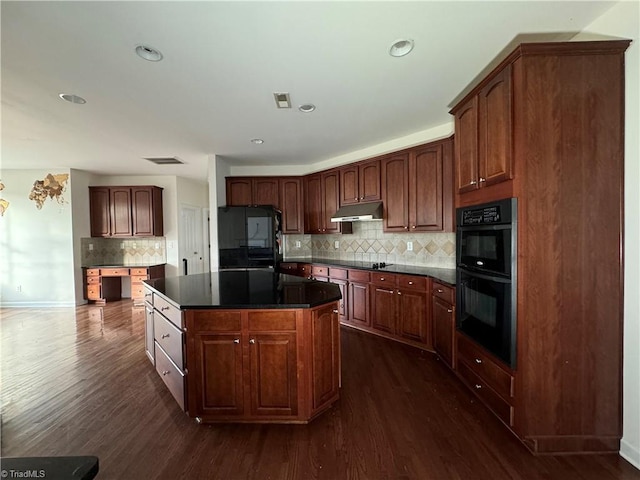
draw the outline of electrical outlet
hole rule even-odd
[[[22,292],[22,287],[23,286],[19,285],[16,287],[16,291],[18,292]]]
[[[88,246],[88,250],[91,251],[93,251],[94,247],[93,249],[93,244],[90,243]]]
[[[408,241],[407,244],[407,251],[413,251],[413,243],[412,241]]]
[[[301,248],[301,242],[299,241],[295,241],[295,248]]]
[[[334,242],[334,247],[335,249],[339,249],[339,241],[337,240],[335,241]]]
[[[160,243],[158,242],[155,243],[155,248],[156,250],[160,248]]]
[[[136,243],[133,243],[132,245],[132,249],[134,249],[135,251],[136,247]]]
[[[120,245],[120,249],[124,250],[125,246],[124,243],[121,243]]]

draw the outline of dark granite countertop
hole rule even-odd
[[[226,271],[165,278],[145,281],[144,283],[182,309],[219,309],[228,308],[249,309],[308,308],[339,300],[341,296],[339,286],[331,283],[316,281],[275,272],[271,270],[250,270],[248,271]]]
[[[455,268],[441,268],[429,267],[401,264],[392,264],[382,268],[373,268],[373,262],[355,261],[348,261],[335,259],[315,258],[286,258],[283,262],[307,263],[330,266],[350,268],[366,270],[377,272],[379,271],[410,275],[427,276],[452,286],[456,286],[456,272]]]

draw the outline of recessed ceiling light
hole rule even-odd
[[[149,46],[145,45],[138,45],[135,50],[136,54],[142,58],[148,61],[157,62],[163,59],[163,56],[161,52]]]
[[[252,143],[257,144],[263,144],[264,142],[264,140],[259,138],[255,138],[251,140]]]
[[[303,112],[304,113],[308,113],[312,112],[316,109],[315,105],[311,104],[303,104],[298,107],[299,111]]]
[[[406,55],[411,52],[414,47],[414,41],[410,39],[399,39],[394,42],[391,46],[389,50],[389,54],[394,57],[401,57]]]
[[[87,101],[83,98],[79,96],[72,94],[68,94],[62,93],[58,96],[62,99],[71,103],[78,104],[85,104],[86,102]]]

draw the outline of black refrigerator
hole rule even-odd
[[[220,270],[256,268],[276,268],[283,256],[282,243],[281,212],[271,206],[255,206],[251,207],[230,206],[218,208],[218,230],[219,266]]]

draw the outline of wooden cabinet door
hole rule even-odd
[[[418,148],[411,151],[409,161],[409,226],[411,231],[443,231],[443,160],[442,143]]]
[[[383,206],[384,210],[383,221],[383,230],[387,232],[403,232],[408,230],[408,154],[405,152],[387,157],[381,161],[381,174]]]
[[[298,411],[297,384],[297,361],[296,332],[268,333],[249,333],[250,382],[251,404],[251,414],[257,416],[296,416]]]
[[[376,160],[364,163],[359,166],[359,172],[358,176],[359,180],[359,201],[364,202],[376,201],[381,200],[381,187],[380,164],[380,160]]]
[[[349,308],[348,295],[348,283],[346,280],[331,278],[327,281],[329,281],[339,286],[342,297],[338,304],[338,313],[340,321],[346,321],[348,317]]]
[[[369,301],[369,284],[354,282],[348,282],[348,297],[349,301],[348,306],[349,310],[349,322],[355,325],[368,327],[370,324]]]
[[[132,236],[132,221],[131,198],[131,191],[130,187],[110,187],[111,219],[111,236]]]
[[[479,93],[479,136],[478,181],[481,186],[486,186],[508,180],[512,178],[512,133],[513,135],[511,101],[512,97],[511,80],[511,65],[507,65],[504,69],[493,78]]]
[[[351,166],[344,167],[340,169],[340,205],[354,204],[360,202],[359,185],[359,170],[357,165],[349,165]]]
[[[478,99],[475,95],[469,102],[460,108],[455,114],[455,133],[456,137],[455,146],[455,154],[456,188],[458,193],[462,193],[478,189]]]
[[[131,187],[131,195],[133,236],[163,236],[162,207],[162,188],[152,187]]]
[[[296,233],[300,234],[304,233],[304,220],[303,201],[302,178],[298,177],[281,178],[279,185],[280,200],[279,205],[282,212],[282,230],[284,234],[291,234]]]
[[[396,290],[381,286],[372,285],[371,298],[372,310],[371,321],[372,327],[386,333],[395,334],[396,328],[396,315],[397,307]]]
[[[227,206],[246,206],[252,204],[252,183],[251,178],[226,178],[226,198]]]
[[[108,187],[89,187],[90,213],[90,223],[91,237],[109,237],[111,233],[111,229],[110,220],[111,216],[110,205],[110,195]]]
[[[194,359],[186,359],[189,367],[189,376],[194,380],[188,381],[189,389],[188,395],[189,407],[190,416],[213,416],[240,415],[244,414],[243,363],[243,358],[240,332],[228,332],[219,334],[207,333],[193,333],[186,352]]]
[[[452,369],[454,365],[454,345],[455,323],[455,313],[452,305],[447,303],[440,299],[434,296],[432,305],[433,335],[433,347],[443,361]]]
[[[341,233],[340,223],[336,222],[331,222],[331,217],[335,214],[339,207],[340,194],[339,183],[339,172],[336,170],[322,174],[322,197],[323,201],[322,206],[322,234]]]
[[[263,177],[254,177],[252,180],[252,204],[259,205],[271,205],[279,209],[280,208],[279,187],[279,178]]]
[[[339,323],[335,304],[329,304],[311,312],[311,346],[312,402],[312,410],[316,410],[337,397],[340,384],[340,346]]]
[[[431,331],[430,312],[427,307],[429,298],[427,292],[403,289],[397,291],[398,307],[398,323],[396,332],[400,337],[427,345],[431,347]]]
[[[322,233],[322,180],[320,174],[305,177],[304,188],[305,200],[304,204],[305,222],[305,233],[313,234],[316,233]]]

